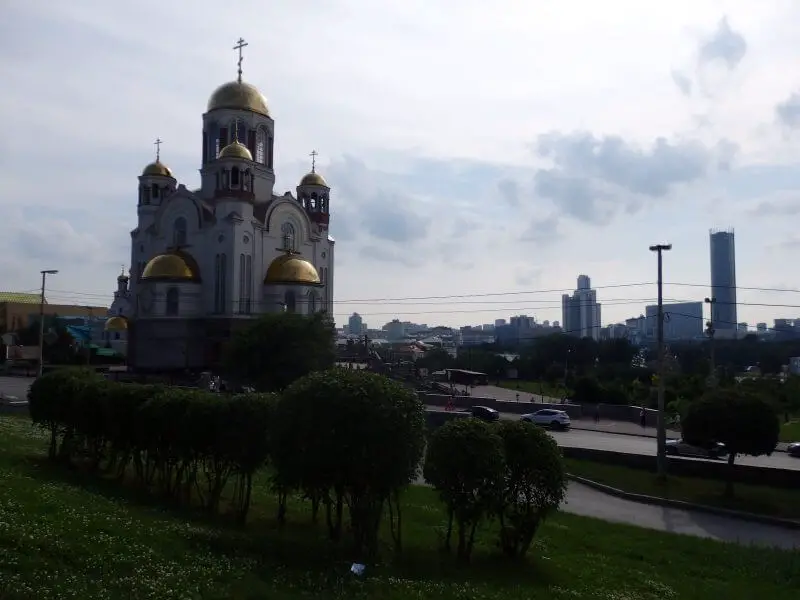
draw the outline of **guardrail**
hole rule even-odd
[[[698,460],[676,457],[668,457],[668,472],[674,475],[723,481],[730,477],[737,483],[766,486],[789,489],[800,489],[800,470],[752,466],[754,465],[734,464],[732,470],[724,460]],[[563,456],[570,458],[656,472],[656,457],[652,455],[644,455],[596,449],[562,446]]]

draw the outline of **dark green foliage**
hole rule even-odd
[[[319,313],[309,316],[292,313],[276,313],[262,316],[250,326],[235,335],[226,349],[224,360],[227,371],[236,379],[254,385],[257,389],[267,391],[280,391],[296,380],[312,372],[332,368],[335,360],[335,330],[333,324],[326,315]]]
[[[35,381],[29,393],[32,421],[51,431],[50,457],[118,477],[131,473],[139,484],[160,494],[174,502],[188,504],[198,501],[211,512],[219,511],[221,495],[229,482],[234,481],[232,504],[238,518],[244,520],[249,509],[253,473],[267,462],[269,451],[269,428],[276,402],[272,395],[256,394],[228,397],[199,390],[109,382],[88,371],[76,369],[63,369],[43,376]]]
[[[423,449],[425,428],[424,407],[413,391],[383,376],[358,370],[333,369],[314,373],[298,380],[286,389],[277,409],[273,459],[276,472],[275,482],[284,500],[288,491],[299,490],[313,501],[315,514],[321,502],[325,506],[330,538],[337,540],[341,537],[343,509],[348,508],[356,550],[371,555],[377,550],[378,525],[386,502],[396,508],[397,493],[414,480]],[[400,544],[398,527],[395,542]]]
[[[500,545],[506,555],[512,557],[525,556],[539,527],[548,514],[556,510],[564,499],[566,491],[567,481],[561,453],[555,440],[542,429],[524,421],[503,421],[496,426],[503,443],[505,462],[505,473],[502,485],[497,488],[496,505],[495,511],[500,521]]]
[[[709,447],[714,443],[723,442],[729,451],[728,462],[732,466],[737,455],[742,454],[755,456],[772,454],[779,440],[780,421],[773,407],[764,399],[741,388],[725,388],[710,392],[700,400],[690,404],[682,421],[683,438],[688,442],[703,447]],[[728,491],[732,494],[732,479],[728,480]]]
[[[445,552],[450,550],[453,523],[456,523],[458,539],[457,556],[462,561],[468,561],[473,548],[476,530],[481,521],[491,516],[496,505],[497,492],[502,482],[505,467],[503,441],[497,433],[496,428],[478,419],[471,418],[462,420],[451,421],[434,432],[430,438],[424,468],[424,477],[438,492],[448,511],[448,524],[443,544]]]

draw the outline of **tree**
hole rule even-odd
[[[726,487],[726,495],[733,495],[733,468],[736,456],[742,454],[754,456],[768,455],[773,452],[779,440],[780,422],[774,410],[769,403],[759,396],[748,392],[739,387],[713,390],[700,400],[689,405],[682,423],[683,437],[688,443],[708,448],[719,442],[724,443],[729,453],[728,458],[729,471]]]
[[[505,462],[505,471],[502,485],[498,489],[495,511],[499,518],[501,527],[500,544],[503,551],[508,557],[520,557],[526,554],[540,525],[549,513],[557,509],[565,497],[567,482],[561,453],[555,440],[542,429],[524,421],[502,421],[497,428],[503,443]]]
[[[474,418],[449,422],[434,432],[429,443],[424,468],[424,477],[438,492],[448,511],[448,524],[444,542],[444,550],[449,552],[454,521],[457,527],[458,542],[457,556],[460,561],[469,561],[474,543],[476,530],[481,521],[492,515],[492,511],[496,504],[496,495],[503,482],[504,468],[503,441],[493,426]]]
[[[298,379],[312,372],[331,368],[335,360],[335,330],[333,324],[326,315],[319,313],[309,316],[292,313],[275,313],[263,316],[245,329],[235,334],[225,351],[224,362],[226,370],[235,378],[253,384],[257,389],[265,391],[279,391]]]
[[[420,368],[426,368],[430,371],[440,371],[452,367],[455,362],[453,358],[446,350],[439,348],[432,348],[416,361],[416,366]]]
[[[393,508],[392,527],[396,545],[400,546],[398,500],[399,492],[415,480],[424,445],[425,424],[424,407],[414,391],[386,377],[365,371],[336,368],[311,374],[296,381],[285,390],[276,410],[273,459],[276,472],[275,483],[283,495],[290,489],[300,489],[318,505],[320,501],[325,505],[330,537],[334,540],[341,539],[343,506],[348,508],[356,552],[372,556],[377,552],[378,531],[385,504]]]

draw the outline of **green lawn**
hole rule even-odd
[[[564,396],[564,387],[559,384],[550,384],[546,382],[515,380],[500,381],[500,387],[513,390],[519,390],[521,394],[530,394],[538,396],[542,395],[560,399]]]
[[[794,420],[783,424],[781,428],[780,439],[783,442],[796,442],[800,441],[800,420]]]
[[[257,481],[252,518],[245,529],[193,515],[171,512],[117,484],[54,470],[42,461],[43,436],[22,419],[0,416],[0,598],[43,599],[256,599],[285,600],[302,598],[499,600],[534,599],[738,600],[795,598],[800,581],[800,559],[797,553],[762,549],[758,550],[612,524],[565,514],[558,515],[543,526],[528,563],[515,564],[502,561],[494,555],[494,538],[484,531],[471,567],[459,568],[436,551],[436,539],[445,518],[435,494],[428,488],[414,487],[405,495],[404,516],[405,554],[396,561],[388,549],[383,552],[385,563],[370,567],[363,579],[349,574],[350,554],[327,543],[322,527],[311,526],[306,504],[291,504],[285,531],[278,531],[273,520],[275,507],[265,479]]]
[[[565,459],[568,471],[572,474],[590,479],[629,492],[642,494],[755,513],[800,520],[800,489],[792,490],[740,484],[735,484],[735,498],[727,498],[723,496],[724,482],[698,478],[669,476],[665,482],[659,481],[655,474],[649,471],[574,459]]]

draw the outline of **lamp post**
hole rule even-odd
[[[46,279],[47,275],[54,275],[58,273],[58,270],[43,270],[40,272],[42,277],[41,286],[39,321],[39,347],[38,376],[41,376],[43,372],[43,356],[44,334],[44,313],[45,295]]]
[[[717,301],[715,297],[706,297],[704,302],[709,305],[709,320],[706,325],[706,334],[709,338],[710,349],[710,373],[708,383],[710,387],[715,387],[717,378],[716,376],[715,355],[715,345],[714,341],[715,337],[714,316],[714,308]]]
[[[666,448],[665,405],[664,354],[664,324],[663,301],[663,252],[672,250],[672,244],[659,244],[650,246],[649,250],[657,253],[657,333],[658,355],[658,368],[657,435],[657,472],[659,477],[665,477],[667,471]]]

